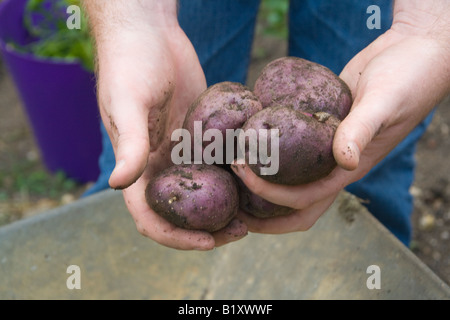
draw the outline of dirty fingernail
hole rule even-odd
[[[245,170],[244,165],[240,165],[235,163],[232,163],[231,166],[232,170],[242,179],[246,178],[245,177]]]

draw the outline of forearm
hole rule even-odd
[[[177,0],[147,0],[143,1],[137,0],[83,0],[83,5],[88,16],[93,35],[97,42],[107,41],[109,39],[114,39],[114,35],[119,31],[124,30],[132,30],[143,28],[170,28],[178,25],[177,18]]]
[[[450,1],[446,0],[396,0],[394,4],[394,9],[393,24],[391,30],[401,37],[414,39],[422,47],[423,55],[423,59],[416,64],[415,69],[423,69],[428,68],[425,72],[427,79],[423,85],[424,89],[428,83],[429,88],[426,90],[422,90],[430,100],[436,99],[437,102],[450,92]]]
[[[96,56],[96,61],[95,66],[97,74],[105,74],[105,69],[112,69],[119,58],[129,55],[136,51],[138,47],[146,47],[142,42],[150,41],[152,33],[159,35],[155,38],[162,39],[170,39],[170,35],[176,33],[172,30],[179,29],[177,17],[177,0],[129,0],[125,1],[121,0],[81,0],[89,20],[90,29],[95,46]],[[154,42],[153,48],[157,45]]]
[[[421,0],[395,0],[393,12],[393,27],[395,30],[404,34],[430,37],[443,40],[449,43],[450,35],[450,21],[449,17],[450,13],[450,1],[446,0],[429,0],[425,1]]]

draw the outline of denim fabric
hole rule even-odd
[[[98,163],[99,163],[100,172],[98,177],[94,184],[84,192],[83,197],[88,196],[109,188],[109,178],[115,166],[115,160],[113,148],[111,143],[107,132],[104,126],[103,122],[100,121],[100,125],[102,142],[102,151],[99,157]]]
[[[196,51],[204,71],[208,86],[223,81],[232,81],[245,83],[249,64],[253,36],[259,5],[259,0],[216,0],[212,1],[204,0],[180,0],[178,20],[181,26],[192,43]]]
[[[350,59],[388,29],[392,22],[392,0],[345,0],[335,1],[329,0],[325,1],[309,0],[291,0],[289,16],[289,55],[298,56],[325,65],[338,75]],[[366,23],[371,14],[367,14],[367,8],[374,3],[380,8],[381,29],[368,29]]]
[[[338,74],[352,57],[389,28],[392,20],[392,0],[342,0],[338,1],[326,0],[291,0],[289,15],[289,55],[297,56],[323,64]],[[194,45],[205,73],[208,85],[227,80],[245,83],[250,59],[250,54],[256,18],[260,0],[179,0],[179,23]],[[363,179],[350,185],[346,189],[361,198],[367,200],[366,206],[372,214],[407,246],[411,239],[411,215],[414,203],[409,191],[414,178],[414,156],[416,144],[432,118],[432,114],[421,124]],[[99,160],[101,171],[98,181],[85,195],[108,188],[107,182],[115,164],[112,148],[107,134],[102,125],[104,150]],[[371,4],[380,7],[381,29],[367,29],[366,21],[373,13],[366,10]]]

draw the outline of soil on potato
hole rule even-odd
[[[88,186],[88,184],[72,186],[65,191],[58,184],[50,194],[38,183],[48,181],[41,174],[47,172],[43,164],[22,104],[10,76],[0,61],[0,226],[36,214],[77,199]],[[437,107],[433,122],[419,143],[416,156],[417,162],[416,179],[411,191],[415,198],[415,209],[412,217],[414,232],[411,250],[443,280],[450,285],[450,160],[450,96]],[[252,89],[257,75],[268,62],[285,55],[286,42],[278,38],[256,36],[247,83]],[[34,189],[24,187],[24,183],[32,183]],[[34,193],[29,190],[41,190]],[[33,176],[35,179],[25,179]]]

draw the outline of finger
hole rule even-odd
[[[345,66],[340,75],[341,79],[346,82],[351,90],[354,101],[350,112],[337,129],[334,140],[333,148],[333,152],[338,165],[347,170],[355,170],[359,165],[362,152],[364,151],[368,143],[386,127],[389,121],[389,110],[393,111],[396,103],[398,103],[398,94],[390,94],[395,91],[389,80],[392,77],[391,66],[384,64],[387,62],[376,57],[379,53],[396,42],[397,37],[389,33],[381,36],[358,54]],[[374,79],[384,79],[384,81],[377,81]],[[384,65],[384,68],[379,68],[378,65]],[[394,84],[398,86],[398,80]]]
[[[133,217],[138,231],[143,235],[153,240],[162,245],[172,248],[182,250],[212,250],[215,246],[215,241],[213,236],[207,232],[192,230],[188,230],[177,227],[160,216],[150,209],[145,199],[145,188],[146,184],[145,179],[140,178],[137,182],[126,189],[122,191],[127,208]]]
[[[339,167],[335,168],[327,177],[305,185],[291,186],[276,184],[267,181],[255,175],[251,169],[246,165],[232,165],[231,167],[236,174],[251,191],[261,197],[273,203],[284,206],[296,209],[301,209],[306,208],[319,201],[343,189],[349,182],[353,180],[354,173],[345,170]]]
[[[359,97],[355,101],[351,111],[338,127],[335,134],[333,145],[333,153],[336,161],[341,168],[348,170],[354,170],[358,168],[361,159],[361,155],[367,146],[384,128],[388,127],[390,123],[393,119],[389,119],[389,112],[394,109],[396,103],[395,98],[390,97],[389,91],[377,90],[366,92],[362,89]]]
[[[234,218],[225,228],[220,230],[213,233],[213,236],[215,240],[215,246],[218,247],[226,244],[232,242],[236,241],[245,237],[248,233],[248,229],[245,223],[239,219]]]
[[[296,211],[288,215],[264,219],[257,218],[242,211],[239,212],[238,217],[247,225],[250,232],[270,234],[278,234],[309,230],[326,210],[329,208],[336,198],[338,194],[333,194],[321,201],[315,203],[311,206],[305,209]]]
[[[109,179],[109,183],[112,188],[119,189],[123,189],[129,186],[137,180],[144,170],[146,166],[150,150],[148,129],[147,122],[147,115],[142,107],[132,102],[125,102],[115,101],[113,106],[110,107],[111,113],[106,115],[105,126],[108,125],[107,129],[109,133],[113,147],[116,161],[116,165]]]

